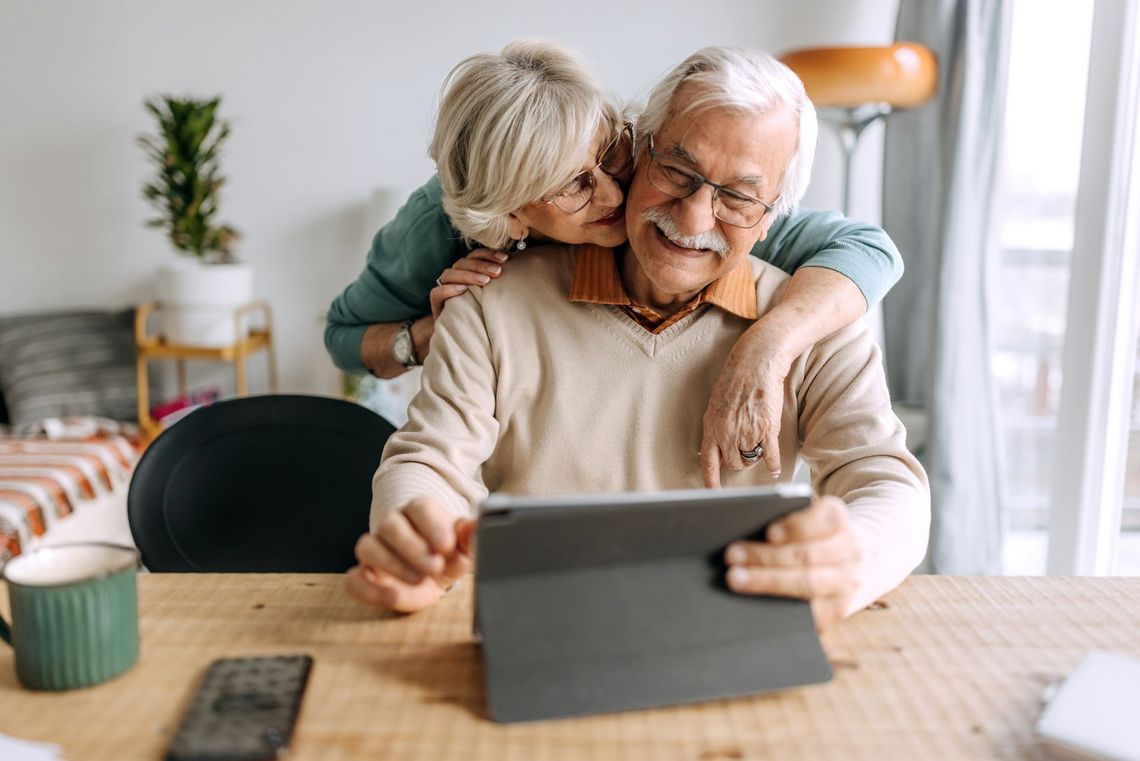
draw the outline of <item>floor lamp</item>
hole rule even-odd
[[[937,89],[937,63],[934,54],[926,47],[916,43],[903,42],[887,46],[869,47],[823,47],[791,51],[781,58],[802,80],[822,122],[836,130],[843,152],[843,194],[842,209],[845,215],[850,215],[852,160],[860,138],[866,128],[896,110],[920,106],[933,98]]]
[[[928,48],[918,43],[900,42],[888,46],[866,47],[823,47],[791,51],[780,59],[802,79],[808,95],[816,107],[820,121],[831,126],[837,132],[843,155],[842,180],[842,210],[845,216],[850,216],[853,157],[861,135],[868,126],[898,110],[921,106],[934,98],[938,88],[937,58]],[[906,424],[908,445],[914,452],[923,447],[926,439],[927,417],[922,410],[896,406],[896,411]],[[884,331],[881,305],[875,305],[866,318],[877,343],[884,346]],[[884,364],[890,360],[883,351]]]

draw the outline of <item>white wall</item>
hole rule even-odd
[[[80,306],[115,307],[151,299],[156,267],[173,255],[160,233],[142,227],[148,212],[138,193],[148,170],[133,137],[152,127],[140,104],[149,93],[223,94],[223,113],[235,126],[222,166],[230,179],[222,199],[222,216],[245,232],[239,254],[257,267],[256,294],[270,300],[276,311],[282,386],[291,391],[336,392],[339,377],[324,353],[319,317],[329,302],[362,266],[370,231],[395,209],[389,199],[402,198],[433,172],[425,151],[438,87],[451,65],[472,52],[496,49],[517,36],[545,36],[573,45],[586,54],[621,97],[641,96],[672,65],[703,44],[745,45],[777,52],[813,44],[881,44],[892,37],[896,0],[849,0],[660,2],[597,0],[557,3],[456,0],[412,3],[207,0],[188,2],[0,0],[0,314]],[[808,207],[833,209],[839,205],[838,153],[832,134],[823,133]],[[879,139],[873,132],[857,163],[855,216],[878,219]]]

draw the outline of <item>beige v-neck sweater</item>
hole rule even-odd
[[[374,480],[371,523],[415,497],[433,497],[459,515],[469,516],[489,492],[544,495],[567,493],[635,491],[702,487],[699,459],[703,413],[724,359],[751,322],[706,305],[655,336],[613,306],[572,302],[568,299],[576,248],[546,245],[515,256],[495,283],[450,300],[434,330],[419,392],[410,405],[408,423],[389,439]],[[928,482],[919,462],[905,449],[905,430],[891,409],[879,352],[865,326],[859,322],[817,344],[794,362],[786,382],[780,445],[784,477],[789,480],[799,457],[810,469],[814,491],[844,498],[864,556],[861,587],[850,609],[857,610],[900,583],[921,560],[926,549],[930,517]],[[752,260],[760,315],[772,307],[775,292],[789,277],[769,264]],[[739,472],[724,471],[725,487],[772,483],[761,466]]]

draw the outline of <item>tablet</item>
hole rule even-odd
[[[779,486],[772,488],[697,490],[542,498],[493,495],[481,507],[476,540],[476,627],[481,638],[489,713],[498,722],[519,722],[739,696],[829,680],[832,675],[807,602],[794,599],[737,595],[725,586],[723,552],[728,543],[743,538],[761,539],[768,523],[810,504],[807,487]]]

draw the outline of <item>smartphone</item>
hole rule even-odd
[[[259,657],[227,658],[214,661],[202,679],[165,757],[166,761],[260,761],[282,757],[287,753],[312,664],[311,655],[300,654]]]

